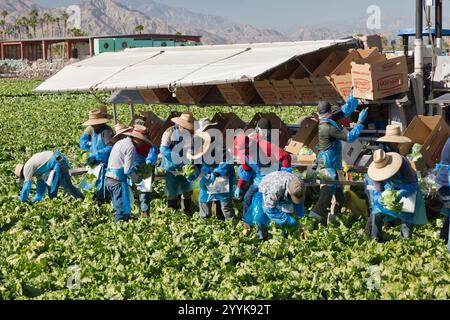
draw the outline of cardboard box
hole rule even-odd
[[[171,112],[168,117],[164,124],[163,129],[163,133],[169,128],[173,126],[174,126],[174,124],[171,120],[171,119],[176,117],[180,117],[182,113],[181,112],[173,111],[175,112]]]
[[[290,130],[282,120],[274,113],[257,113],[247,126],[246,129],[255,129],[259,120],[263,118],[265,118],[269,120],[272,126],[272,130],[277,129],[280,131],[279,142],[279,146],[280,148],[284,148],[287,144],[291,136]]]
[[[313,155],[293,155],[292,158],[294,159],[292,159],[294,163],[297,163],[302,166],[306,166],[308,167],[314,165],[317,159],[317,157],[314,153]]]
[[[240,129],[245,129],[246,125],[247,124],[236,115],[237,114],[231,113],[218,113],[216,114],[215,114],[211,121],[214,123],[218,123],[219,124],[215,127],[218,128],[223,134],[225,138],[226,136],[226,131],[229,129],[235,130]]]
[[[170,95],[170,93],[168,89],[148,89],[144,90],[139,90],[139,93],[143,99],[145,104],[157,104],[166,102]]]
[[[374,35],[369,35],[360,37],[356,37],[361,40],[364,44],[365,49],[377,48],[381,54],[383,51],[383,47],[382,38],[380,35],[376,34]]]
[[[342,100],[345,101],[349,95],[351,90],[352,85],[351,64],[352,62],[367,58],[376,55],[380,55],[378,48],[374,48],[370,49],[357,49],[359,50],[351,49],[349,50],[347,55],[343,61],[334,69],[330,76],[332,85],[333,84]]]
[[[318,150],[317,148],[319,140],[318,139],[318,135],[319,119],[315,117],[304,117],[300,122],[299,129],[297,133],[291,140],[287,147],[286,146],[285,151],[298,156],[300,152],[303,147],[306,146],[313,150],[318,155]]]
[[[148,112],[141,112],[141,116],[137,117],[144,121],[149,133],[148,135],[150,139],[154,144],[159,146],[160,145],[162,136],[164,132],[164,121],[160,118],[154,113],[150,111],[146,111]]]
[[[272,83],[280,98],[283,104],[289,105],[290,104],[296,105],[297,104],[301,104],[302,100],[298,92],[295,88],[291,81],[287,79],[283,80],[276,80],[272,81]]]
[[[356,166],[361,157],[363,150],[363,144],[358,140],[354,141],[356,142],[351,143],[343,142],[342,145],[342,160],[346,162],[349,166]],[[346,130],[344,130],[348,133],[350,131]]]
[[[211,90],[212,86],[208,86],[203,86],[182,87],[178,87],[176,91],[176,99],[177,99],[179,103],[183,104],[188,105],[200,104],[203,99],[208,93]]]
[[[396,94],[408,92],[409,88],[407,64],[406,57],[402,56],[395,57],[382,54],[369,57],[369,58],[356,61],[351,63],[352,67],[352,83],[354,90],[354,94],[355,98],[370,100],[379,100]]]
[[[249,82],[241,82],[243,83],[224,84],[216,86],[220,92],[226,100],[228,104],[235,105],[246,105],[250,104],[257,94],[257,92],[253,84]]]
[[[428,168],[434,168],[436,164],[440,162],[441,153],[446,142],[450,135],[450,127],[442,116],[416,116],[403,134],[412,140],[413,144],[404,144],[400,146],[400,151],[402,155],[406,155],[410,153],[412,145],[416,143],[423,145],[421,153],[422,153],[424,161]]]
[[[265,104],[274,105],[278,105],[282,104],[282,101],[277,91],[273,85],[272,84],[270,80],[258,80],[260,81],[255,81],[254,84],[256,90],[264,102]]]

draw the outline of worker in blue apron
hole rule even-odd
[[[423,225],[428,223],[425,206],[424,197],[419,185],[417,175],[410,165],[408,160],[397,153],[387,153],[382,150],[376,150],[374,154],[374,160],[370,166],[365,180],[366,188],[368,194],[371,207],[371,223],[370,238],[383,243],[383,237],[382,230],[383,220],[401,220],[402,224],[401,229],[401,238],[411,238],[414,225]],[[389,189],[399,192],[399,197],[402,199],[403,207],[400,212],[394,212],[387,208],[382,199],[382,193]]]
[[[386,128],[386,132],[384,136],[378,139],[377,142],[380,143],[382,149],[386,152],[391,152],[400,153],[400,149],[401,145],[406,144],[411,144],[412,140],[407,137],[402,135],[401,128],[399,125],[389,125]]]
[[[299,229],[300,225],[298,219],[304,217],[305,213],[304,203],[306,187],[293,173],[278,171],[265,176],[262,180],[259,186],[258,191],[253,198],[252,204],[246,213],[244,219],[247,224],[256,226],[258,236],[260,240],[267,241],[269,237],[269,226],[271,221],[282,227],[282,236],[286,238],[288,235],[288,231],[294,231]]]
[[[106,172],[107,181],[106,186],[111,196],[114,208],[116,213],[115,218],[116,222],[129,220],[131,216],[133,200],[133,194],[131,188],[131,183],[139,184],[143,179],[135,173],[136,167],[134,166],[137,150],[138,148],[146,144],[152,144],[143,131],[139,126],[134,126],[132,130],[129,130],[120,135],[125,137],[115,143],[108,161],[108,166]]]
[[[201,179],[199,186],[199,197],[200,217],[206,219],[212,217],[212,207],[215,202],[216,205],[217,216],[227,221],[234,220],[235,218],[233,206],[233,198],[236,181],[233,159],[231,153],[227,154],[227,149],[223,144],[221,132],[217,130],[216,134],[210,129],[217,124],[211,122],[207,119],[203,119],[199,121],[200,127],[196,132],[194,139],[194,147],[193,151],[188,153],[188,157],[197,167],[197,173],[187,179],[193,183],[200,175]],[[220,161],[216,158],[216,152],[220,152],[221,156]]]
[[[346,103],[339,112],[332,112],[332,106],[327,102],[320,102],[318,106],[318,110],[320,122],[319,127],[319,152],[317,161],[320,172],[327,177],[327,180],[335,181],[339,181],[338,171],[343,169],[342,156],[342,145],[341,141],[352,143],[358,139],[368,115],[368,109],[363,110],[359,115],[358,122],[350,132],[345,131],[343,127],[337,123],[341,119],[349,117],[356,109],[359,102],[351,94]],[[344,204],[345,198],[342,186],[332,185],[322,185],[318,202],[310,213],[310,216],[318,220],[326,225],[328,221],[328,216],[327,211],[331,207],[331,213],[330,218],[339,215]],[[334,204],[331,204],[334,196]]]
[[[273,172],[279,171],[292,172],[291,160],[291,155],[272,143],[271,132],[272,128],[269,120],[263,117],[257,124],[255,132],[247,137],[248,145],[243,145],[239,147],[249,149],[247,150],[240,150],[238,157],[241,164],[238,171],[239,179],[234,197],[237,199],[241,198],[242,191],[245,185],[249,185],[248,189],[244,196],[243,203],[243,216],[247,211],[252,203],[253,196],[258,192],[258,187],[264,177]],[[256,152],[256,154],[250,154],[250,151]]]
[[[450,235],[450,139],[449,137],[443,149],[440,162],[436,167],[437,172],[436,181],[440,198],[443,204],[443,207],[441,212],[444,218],[444,223],[443,227],[441,231],[441,237],[446,243],[450,253],[450,243],[449,239]]]
[[[105,108],[89,112],[89,120],[82,125],[86,127],[86,129],[80,139],[80,148],[85,151],[89,151],[88,166],[89,164],[89,173],[94,174],[97,178],[95,186],[92,185],[85,180],[83,180],[80,186],[83,190],[89,190],[95,187],[96,193],[96,200],[100,203],[104,203],[106,200],[106,168],[108,161],[108,159],[112,149],[111,140],[113,136],[113,130],[106,124],[110,121],[110,117],[106,112]]]
[[[181,207],[187,215],[192,215],[192,196],[194,187],[193,183],[189,182],[183,174],[183,167],[188,164],[187,153],[191,149],[194,130],[195,119],[191,113],[185,112],[179,117],[171,119],[175,125],[167,129],[162,136],[160,151],[162,157],[161,168],[166,172],[165,181],[165,194],[167,198],[167,202],[168,208],[177,210]]]
[[[82,192],[72,184],[71,178],[69,172],[70,166],[68,160],[62,153],[58,152],[46,151],[34,155],[24,164],[19,164],[16,166],[15,173],[16,177],[23,181],[23,184],[20,196],[20,201],[27,202],[31,192],[33,177],[36,177],[36,194],[32,200],[33,203],[42,201],[47,192],[51,199],[56,197],[58,193],[59,187],[62,187],[68,194],[77,199],[84,199]]]

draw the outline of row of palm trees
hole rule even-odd
[[[11,23],[6,22],[10,12],[4,10],[0,12],[0,21],[1,39],[5,40],[18,39],[30,39],[54,37],[61,36],[61,37],[72,36],[81,36],[86,35],[81,30],[74,28],[69,29],[68,24],[69,16],[66,12],[62,12],[60,16],[54,16],[47,12],[44,12],[41,16],[37,10],[33,9],[27,16],[17,18]]]

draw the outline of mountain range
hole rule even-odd
[[[115,0],[84,0],[79,4],[81,11],[81,30],[90,35],[134,34],[136,25],[142,25],[145,33],[179,33],[194,35],[202,35],[203,42],[207,44],[239,43],[252,42],[273,42],[277,41],[335,39],[345,37],[359,33],[367,34],[374,33],[374,31],[366,29],[366,16],[350,21],[336,21],[322,22],[322,26],[303,26],[294,31],[287,34],[276,30],[260,29],[248,24],[238,24],[219,16],[198,13],[182,8],[162,4],[152,0],[128,0],[126,6]],[[7,22],[11,23],[15,18],[28,15],[32,9],[36,9],[41,15],[45,12],[60,16],[65,9],[46,8],[38,5],[29,0],[0,0],[0,11],[5,10],[9,12]],[[414,17],[408,20],[384,16],[382,29],[375,32],[380,32],[389,38],[393,38],[398,30],[403,27],[412,27],[414,23]]]

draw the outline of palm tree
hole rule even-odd
[[[6,27],[6,18],[8,15],[9,14],[8,11],[4,10],[0,13],[0,14],[3,18],[4,23],[2,23],[3,33],[3,37],[5,37]]]
[[[57,34],[58,36],[62,36],[61,32],[61,28],[60,24],[61,18],[58,16],[57,16],[54,21],[55,21],[57,28]]]
[[[51,31],[51,37],[54,37],[54,24],[56,20],[55,19],[53,16],[50,16],[49,23],[50,21]]]
[[[32,26],[34,38],[36,38],[36,27],[38,23],[38,19],[39,15],[37,10],[35,9],[34,9],[30,12],[29,16],[30,16],[29,20],[31,28]]]
[[[28,38],[30,38],[30,20],[26,17],[22,17],[21,19],[21,23],[25,30],[25,33]]]
[[[142,34],[142,33],[144,30],[144,26],[140,24],[135,27],[135,32],[138,32],[136,33]]]
[[[47,11],[43,16],[44,22],[46,26],[46,33],[47,37],[50,37],[49,30],[49,24],[52,17],[51,16]]]
[[[21,39],[21,26],[22,24],[21,19],[16,19],[13,26],[14,30],[18,36],[19,39]]]
[[[77,37],[86,36],[87,34],[83,32],[79,29],[78,29],[75,27],[73,27],[73,28],[69,30],[69,32],[72,36]]]
[[[44,17],[40,17],[42,18],[39,18],[38,22],[40,26],[42,37],[43,38],[45,38],[45,31],[44,26],[46,23],[46,21]]]
[[[64,25],[64,36],[67,36],[68,26],[67,27],[69,16],[67,12],[64,12],[61,17],[62,21],[63,19]]]
[[[0,20],[0,25],[2,28],[2,38],[4,41],[5,37],[5,33],[6,21],[4,20]]]

